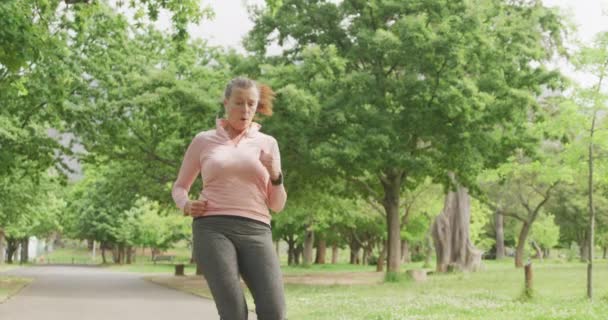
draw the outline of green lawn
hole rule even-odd
[[[19,265],[12,265],[4,263],[2,264],[0,264],[0,272],[8,271],[9,270],[19,267]]]
[[[16,277],[6,276],[0,275],[0,303],[2,303],[10,297],[18,292],[29,283],[33,280],[32,279],[20,278]]]
[[[597,260],[595,267],[594,285],[595,299],[590,303],[586,298],[586,264],[575,262],[548,261],[543,263],[534,260],[534,297],[530,300],[522,299],[524,276],[523,269],[515,269],[511,258],[500,262],[484,261],[484,270],[474,273],[431,274],[426,282],[417,283],[410,280],[403,280],[397,283],[384,283],[361,285],[313,285],[288,283],[294,277],[319,275],[325,277],[358,277],[357,272],[361,272],[361,277],[367,276],[372,268],[346,265],[299,267],[286,267],[282,270],[286,276],[286,291],[289,319],[296,320],[364,319],[379,320],[414,319],[418,320],[445,319],[509,320],[514,319],[563,319],[573,320],[608,319],[608,260]],[[170,277],[163,280],[171,282],[174,278],[176,282],[168,286],[205,296],[209,295],[203,281],[194,279],[186,280],[181,277]],[[421,264],[406,264],[403,269],[420,268]],[[250,310],[254,308],[251,296],[247,293]]]
[[[102,264],[101,250],[96,251],[95,257],[93,260],[92,252],[86,248],[59,248],[50,253],[37,258],[35,262],[40,264],[49,263],[72,264],[70,263],[81,264]],[[173,255],[175,257],[172,263],[187,263],[190,258],[190,249],[186,248],[176,248],[161,254],[164,255]],[[136,252],[134,264],[142,265],[153,264],[149,248],[142,252],[142,249],[137,249]],[[106,262],[109,264],[113,264],[111,252],[109,250],[106,254]],[[168,263],[163,261],[158,264]]]
[[[523,288],[523,270],[513,268],[512,261],[498,262],[485,262],[485,271],[466,274],[461,273],[433,275],[426,282],[420,283],[409,281],[373,285],[331,286],[285,285],[290,319],[364,319],[368,320],[417,319],[547,319],[608,319],[608,262],[604,261],[597,262],[595,270],[595,301],[591,303],[585,299],[586,265],[581,263],[560,263],[550,262],[533,264],[535,297],[530,301],[524,301],[520,299]]]

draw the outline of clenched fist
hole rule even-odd
[[[262,150],[260,156],[260,160],[262,164],[267,170],[270,176],[271,181],[272,180],[276,180],[279,178],[280,174],[280,158],[277,156],[272,155],[274,154],[267,153]]]
[[[206,209],[208,200],[189,200],[184,207],[183,212],[185,217],[186,216],[190,216],[195,217],[202,216],[204,213]]]

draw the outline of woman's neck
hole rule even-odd
[[[228,134],[231,139],[233,139],[237,137],[242,134],[245,130],[238,131],[231,126],[229,122],[226,122],[226,124],[224,127],[225,130]]]

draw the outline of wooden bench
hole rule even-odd
[[[153,258],[154,265],[158,261],[174,261],[172,260],[176,257],[173,255],[158,255]]]

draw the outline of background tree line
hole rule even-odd
[[[277,93],[275,117],[260,120],[264,130],[279,139],[289,196],[288,207],[273,219],[273,236],[287,244],[289,264],[335,263],[338,249],[350,249],[350,263],[377,263],[379,271],[398,272],[402,263],[424,259],[439,271],[451,269],[476,270],[483,256],[501,258],[512,248],[516,267],[521,267],[528,256],[542,258],[558,247],[574,250],[591,265],[596,245],[606,258],[608,243],[608,203],[606,75],[608,64],[608,33],[601,33],[592,45],[565,46],[572,43],[563,15],[534,1],[347,1],[339,2],[286,0],[250,10],[255,26],[244,41],[247,54],[210,46],[203,40],[187,39],[186,24],[211,15],[195,1],[144,1],[131,3],[130,17],[120,7],[100,1],[71,3],[51,1],[5,1],[0,7],[0,248],[11,260],[15,249],[30,236],[54,238],[58,235],[99,242],[114,253],[114,262],[129,262],[134,247],[149,247],[159,252],[191,237],[187,221],[178,215],[169,193],[186,146],[196,133],[211,128],[221,109],[220,98],[227,79],[243,74],[271,85]],[[596,79],[590,88],[571,81],[550,63],[563,58]],[[159,32],[152,22],[164,9],[172,12],[174,27],[171,33]],[[72,170],[65,157],[76,157],[82,165],[82,179],[68,180]],[[50,128],[71,135],[65,143],[49,135]],[[270,46],[282,45],[280,54],[269,54]],[[201,190],[200,180],[192,189],[193,196]]]

